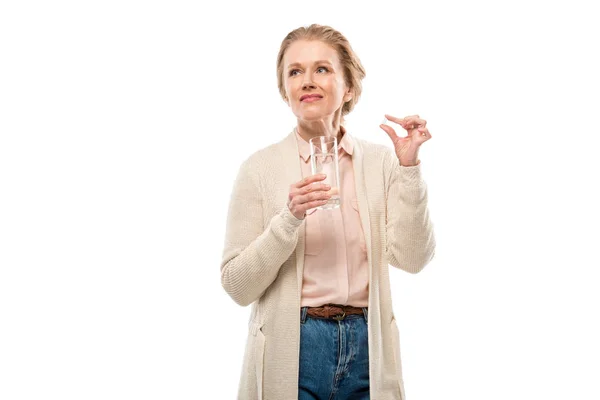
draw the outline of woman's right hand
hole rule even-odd
[[[324,180],[327,176],[324,174],[315,174],[307,177],[296,183],[291,185],[288,200],[288,206],[293,215],[299,220],[305,218],[305,212],[308,210],[324,204],[328,201],[331,195],[328,191],[332,188],[328,184],[320,183],[314,183]]]

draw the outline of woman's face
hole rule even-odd
[[[320,41],[309,41],[299,40],[289,46],[283,58],[283,77],[288,104],[297,118],[309,121],[322,119],[335,113],[340,110],[344,103],[351,99],[351,93],[345,85],[343,71],[336,52],[332,47]],[[307,95],[317,95],[317,98],[303,99]]]

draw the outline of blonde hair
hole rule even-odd
[[[277,59],[277,79],[279,92],[283,99],[286,100],[283,72],[283,60],[285,53],[291,44],[299,40],[313,41],[318,40],[330,46],[336,51],[343,70],[344,78],[347,87],[353,91],[353,95],[351,99],[344,104],[342,110],[342,122],[344,116],[351,112],[358,101],[362,92],[362,80],[366,75],[363,65],[344,35],[329,26],[325,26],[316,24],[311,24],[310,26],[297,28],[289,33],[282,41]]]

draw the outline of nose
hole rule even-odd
[[[307,74],[304,74],[304,78],[302,84],[302,89],[305,90],[311,88],[315,89],[315,86],[312,80],[311,74]]]
[[[303,84],[302,89],[305,90],[310,88],[313,89],[317,87],[311,82],[306,82],[304,83]]]

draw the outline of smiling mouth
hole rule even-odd
[[[310,97],[306,98],[300,101],[303,102],[312,102],[317,101],[323,99],[320,97]]]

